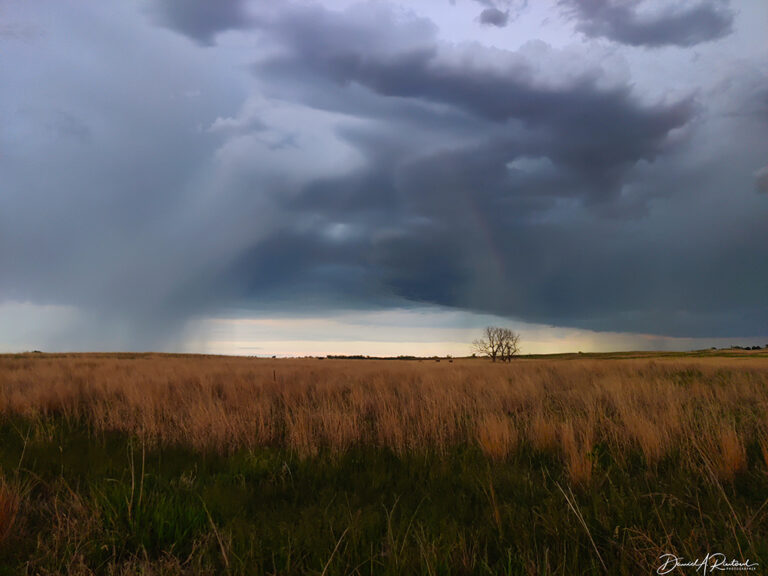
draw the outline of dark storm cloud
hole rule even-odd
[[[253,70],[258,79],[269,82],[276,94],[327,110],[356,113],[381,124],[338,133],[366,157],[366,166],[345,175],[310,183],[301,193],[282,202],[280,210],[301,222],[314,218],[315,231],[293,227],[287,220],[280,234],[266,244],[257,242],[228,273],[228,283],[245,270],[256,271],[242,297],[257,300],[274,291],[272,269],[292,287],[311,284],[313,294],[363,290],[369,302],[394,297],[410,301],[509,315],[531,321],[608,330],[629,330],[681,335],[761,333],[767,313],[759,295],[768,287],[768,276],[757,263],[766,235],[761,227],[749,227],[730,241],[737,254],[711,240],[711,214],[695,217],[685,233],[676,223],[647,224],[648,203],[677,194],[680,178],[668,165],[668,182],[645,181],[640,165],[648,166],[687,142],[670,136],[694,123],[698,106],[689,97],[661,103],[641,102],[626,83],[611,81],[597,65],[560,82],[547,81],[538,64],[552,54],[540,44],[516,54],[466,48],[447,53],[425,22],[388,23],[386,14],[316,12],[285,13],[268,28],[282,48],[280,57],[261,61]],[[327,230],[340,221],[351,231],[347,236],[329,238]],[[717,293],[732,293],[736,302],[726,314]],[[496,67],[473,64],[496,57]],[[360,38],[368,38],[366,53],[359,52]],[[409,105],[421,106],[418,119],[409,111]],[[270,264],[265,266],[262,251],[268,246]]]
[[[495,26],[503,28],[503,27],[507,26],[509,19],[509,14],[501,10],[492,7],[490,8],[486,8],[480,13],[479,20],[482,24]]]
[[[764,123],[768,123],[768,85],[768,76],[762,78],[763,85],[752,97],[745,107],[744,105],[745,110],[736,111],[741,113],[754,114]]]
[[[274,3],[230,4],[209,20],[201,3],[164,3],[153,9],[164,25],[146,28],[146,12],[127,20],[93,4],[97,25],[74,35],[65,25],[34,53],[13,53],[0,63],[0,164],[4,191],[0,196],[0,299],[69,305],[84,311],[91,342],[117,342],[116,347],[157,348],[179,335],[188,319],[230,309],[297,311],[432,304],[562,326],[687,336],[765,334],[768,246],[766,195],[758,194],[768,149],[754,125],[758,114],[764,123],[764,83],[721,92],[723,115],[715,117],[706,103],[686,95],[685,85],[663,100],[647,96],[632,78],[613,72],[600,51],[561,50],[533,41],[514,51],[444,43],[433,22],[374,3],[338,12],[314,4]],[[209,46],[223,30],[251,28],[258,46],[228,61],[232,47],[205,49],[175,39],[168,27]],[[8,73],[7,62],[28,57],[30,66]],[[153,58],[128,57],[138,46]],[[54,21],[69,22],[62,7]],[[108,37],[103,53],[91,49]]]
[[[152,3],[149,9],[159,23],[189,37],[202,45],[212,45],[216,34],[227,30],[247,28],[252,24],[246,10],[246,0],[217,0],[213,2],[208,0],[159,0]]]
[[[692,5],[681,5],[676,2],[668,2],[665,8],[646,13],[642,11],[643,0],[624,1],[610,0],[561,0],[561,4],[567,8],[567,13],[576,18],[578,30],[589,37],[603,37],[623,44],[652,47],[671,46],[687,47],[721,38],[731,33],[733,25],[733,13],[730,9],[727,1],[715,0],[702,0]]]
[[[507,133],[503,141],[513,139],[517,142],[512,149],[496,148],[496,170],[520,155],[542,156],[551,160],[563,170],[576,173],[591,185],[572,190],[574,194],[583,193],[588,201],[604,200],[618,193],[625,170],[640,160],[651,161],[666,148],[671,131],[687,125],[695,111],[694,101],[684,98],[672,103],[640,104],[625,83],[603,88],[604,74],[599,68],[589,69],[569,80],[548,81],[541,78],[537,57],[547,58],[551,51],[546,45],[533,43],[525,53],[500,53],[485,49],[467,48],[448,53],[437,43],[426,24],[416,21],[411,23],[412,43],[401,48],[393,41],[402,39],[379,26],[386,17],[352,19],[322,12],[317,14],[299,13],[271,23],[269,30],[283,44],[285,54],[256,66],[255,73],[281,81],[288,77],[304,79],[309,88],[301,96],[311,105],[334,105],[323,101],[324,84],[363,86],[377,95],[447,105],[478,118],[474,136],[492,134],[494,129]],[[374,48],[363,54],[356,40],[366,36]],[[494,67],[475,64],[495,57],[501,62]],[[347,35],[348,42],[339,41]]]
[[[507,26],[509,22],[516,19],[528,5],[527,0],[475,0],[476,3],[484,7],[479,16],[478,20],[481,24],[494,26],[502,28]]]
[[[757,191],[763,193],[768,194],[768,165],[767,165],[754,172],[755,182],[755,187]]]
[[[233,266],[225,284],[232,284],[246,275],[250,282],[242,294],[257,304],[286,290],[302,301],[320,295],[344,295],[351,301],[381,302],[396,297],[409,301],[512,316],[530,321],[603,330],[636,331],[680,336],[733,335],[763,335],[768,312],[762,301],[768,282],[764,266],[766,232],[756,219],[738,230],[728,231],[729,241],[712,232],[721,226],[716,216],[691,214],[685,229],[679,223],[647,229],[643,222],[601,218],[571,210],[565,218],[557,218],[556,197],[505,194],[493,185],[493,178],[478,177],[486,166],[479,155],[474,178],[467,163],[443,163],[442,174],[427,178],[397,178],[399,184],[377,175],[326,183],[325,193],[313,188],[284,208],[295,217],[307,209],[316,219],[317,227],[311,231],[286,227],[267,242],[255,245],[244,259]],[[345,221],[354,232],[347,238],[329,239],[325,222]],[[390,206],[361,205],[360,195],[390,198]],[[347,206],[333,198],[348,197],[356,189],[358,206]]]

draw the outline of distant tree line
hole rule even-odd
[[[396,357],[385,356],[381,357],[377,356],[361,355],[328,355],[324,358],[330,359],[353,360],[422,360],[426,358],[412,355],[400,355]],[[318,357],[318,359],[323,359],[323,357]]]

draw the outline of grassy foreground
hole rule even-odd
[[[711,552],[768,566],[768,358],[683,358],[524,360],[504,366],[481,362],[296,361],[142,355],[0,356],[0,574],[650,574],[664,552],[695,560]],[[696,573],[681,567],[673,573]]]

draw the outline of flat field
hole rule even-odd
[[[0,355],[0,574],[563,574],[654,574],[664,553],[692,560],[715,552],[768,569],[768,358],[763,352],[732,355],[636,355],[521,358],[505,365],[484,360],[294,360],[140,354]]]

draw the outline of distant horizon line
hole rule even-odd
[[[484,356],[475,354],[463,355],[444,354],[440,355],[410,355],[404,354],[390,355],[350,354],[299,355],[281,354],[229,354],[198,352],[179,352],[140,350],[84,351],[82,350],[48,351],[34,349],[21,351],[0,351],[0,356],[27,356],[31,355],[50,356],[69,356],[73,355],[114,356],[175,356],[265,359],[374,360],[459,360],[488,359]],[[524,353],[514,356],[518,358],[529,358],[579,356],[589,357],[596,356],[642,354],[650,354],[666,356],[673,356],[683,354],[710,354],[720,352],[768,352],[768,345],[762,346],[756,345],[748,346],[733,345],[729,347],[713,347],[682,350],[621,349],[606,351],[576,351],[541,353]]]

